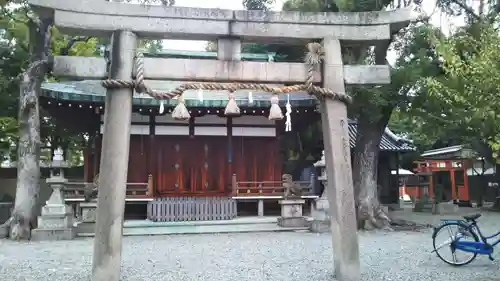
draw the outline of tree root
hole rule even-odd
[[[0,239],[5,239],[9,238],[16,241],[23,240],[31,240],[31,235],[32,225],[30,222],[26,223],[21,219],[15,219],[15,217],[10,217],[4,224],[0,225]]]
[[[13,217],[10,217],[4,224],[0,225],[0,239],[4,239],[9,238],[10,234],[11,226],[13,221]]]
[[[432,228],[433,226],[429,224],[421,224],[406,220],[400,219],[392,219],[391,222],[391,226],[394,230],[403,231],[418,231],[429,228]]]
[[[391,230],[390,224],[391,220],[380,204],[376,201],[379,201],[375,199],[375,202],[370,202],[372,201],[367,198],[359,201],[357,209],[358,221],[358,228],[367,230],[380,229]]]

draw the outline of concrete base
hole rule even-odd
[[[36,241],[45,241],[66,240],[70,240],[75,238],[76,236],[76,232],[73,228],[69,228],[61,229],[62,228],[53,229],[43,228],[33,229],[31,240]]]
[[[329,203],[325,192],[322,196],[315,201],[312,210],[312,214],[313,220],[310,225],[310,231],[316,233],[322,233],[331,231],[330,225],[330,220],[331,218],[329,212]]]
[[[308,222],[306,218],[304,217],[279,217],[278,220],[278,226],[283,227],[306,227],[308,226]]]
[[[432,212],[433,206],[433,204],[429,202],[416,201],[418,202],[415,202],[413,209],[414,212]]]
[[[308,222],[306,218],[302,216],[302,205],[305,204],[305,200],[299,198],[297,199],[290,199],[280,200],[279,203],[281,206],[281,217],[278,218],[278,226],[283,227],[308,227]]]
[[[331,225],[329,220],[324,221],[320,220],[313,220],[310,224],[310,231],[314,233],[324,233],[331,232]]]
[[[278,217],[240,217],[231,220],[209,221],[190,221],[168,222],[155,222],[147,220],[129,220],[124,222],[123,232],[123,236],[138,236],[161,235],[201,234],[228,233],[251,233],[307,231],[309,227],[281,227],[277,225],[277,221]],[[94,224],[84,223],[79,223],[76,228],[78,237],[94,237]],[[86,228],[90,232],[83,232]]]
[[[432,212],[435,214],[454,214],[459,212],[459,206],[453,203],[445,202],[447,203],[442,203],[434,204],[432,208]]]
[[[42,209],[42,214],[38,218],[38,227],[32,231],[32,240],[68,240],[72,239],[76,236],[76,232],[73,228],[73,213],[71,207],[63,204],[46,204]]]

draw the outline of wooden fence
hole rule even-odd
[[[229,197],[167,197],[165,198],[156,198],[152,201],[148,203],[148,219],[155,221],[197,221],[220,220],[227,220],[234,219],[237,214],[236,201]]]

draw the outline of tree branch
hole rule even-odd
[[[460,0],[450,0],[451,3],[455,4],[465,11],[468,15],[472,17],[476,20],[480,21],[481,20],[481,16],[477,14],[476,13],[473,9],[466,4]]]
[[[61,55],[69,55],[69,50],[73,47],[75,43],[79,42],[83,42],[88,43],[88,41],[93,37],[78,36],[69,40],[67,44],[64,48],[61,48]]]

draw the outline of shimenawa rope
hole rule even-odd
[[[102,81],[102,86],[108,89],[127,88],[134,88],[137,93],[145,93],[158,100],[167,100],[180,96],[179,102],[184,108],[176,109],[173,111],[184,111],[185,106],[181,95],[187,90],[222,90],[229,91],[231,94],[237,90],[248,90],[268,92],[273,94],[272,102],[273,106],[276,102],[275,95],[301,91],[305,91],[312,95],[314,95],[319,99],[329,98],[341,101],[347,103],[351,103],[352,99],[347,93],[336,93],[328,89],[313,85],[314,73],[319,69],[320,64],[324,57],[324,50],[320,43],[307,43],[308,52],[305,58],[305,63],[307,67],[307,76],[304,84],[279,87],[271,87],[265,84],[245,83],[230,83],[226,84],[218,83],[189,83],[183,84],[169,92],[155,91],[144,83],[144,57],[142,53],[138,53],[135,59],[136,77],[135,81],[128,81],[117,79],[107,79]],[[240,113],[234,100],[233,94],[233,101],[236,108],[226,109],[226,113],[230,115],[235,115]],[[184,119],[188,118],[189,114],[186,108],[185,114],[177,115],[177,119]],[[280,115],[276,111],[276,116],[269,119],[282,119],[283,115],[280,109]]]

